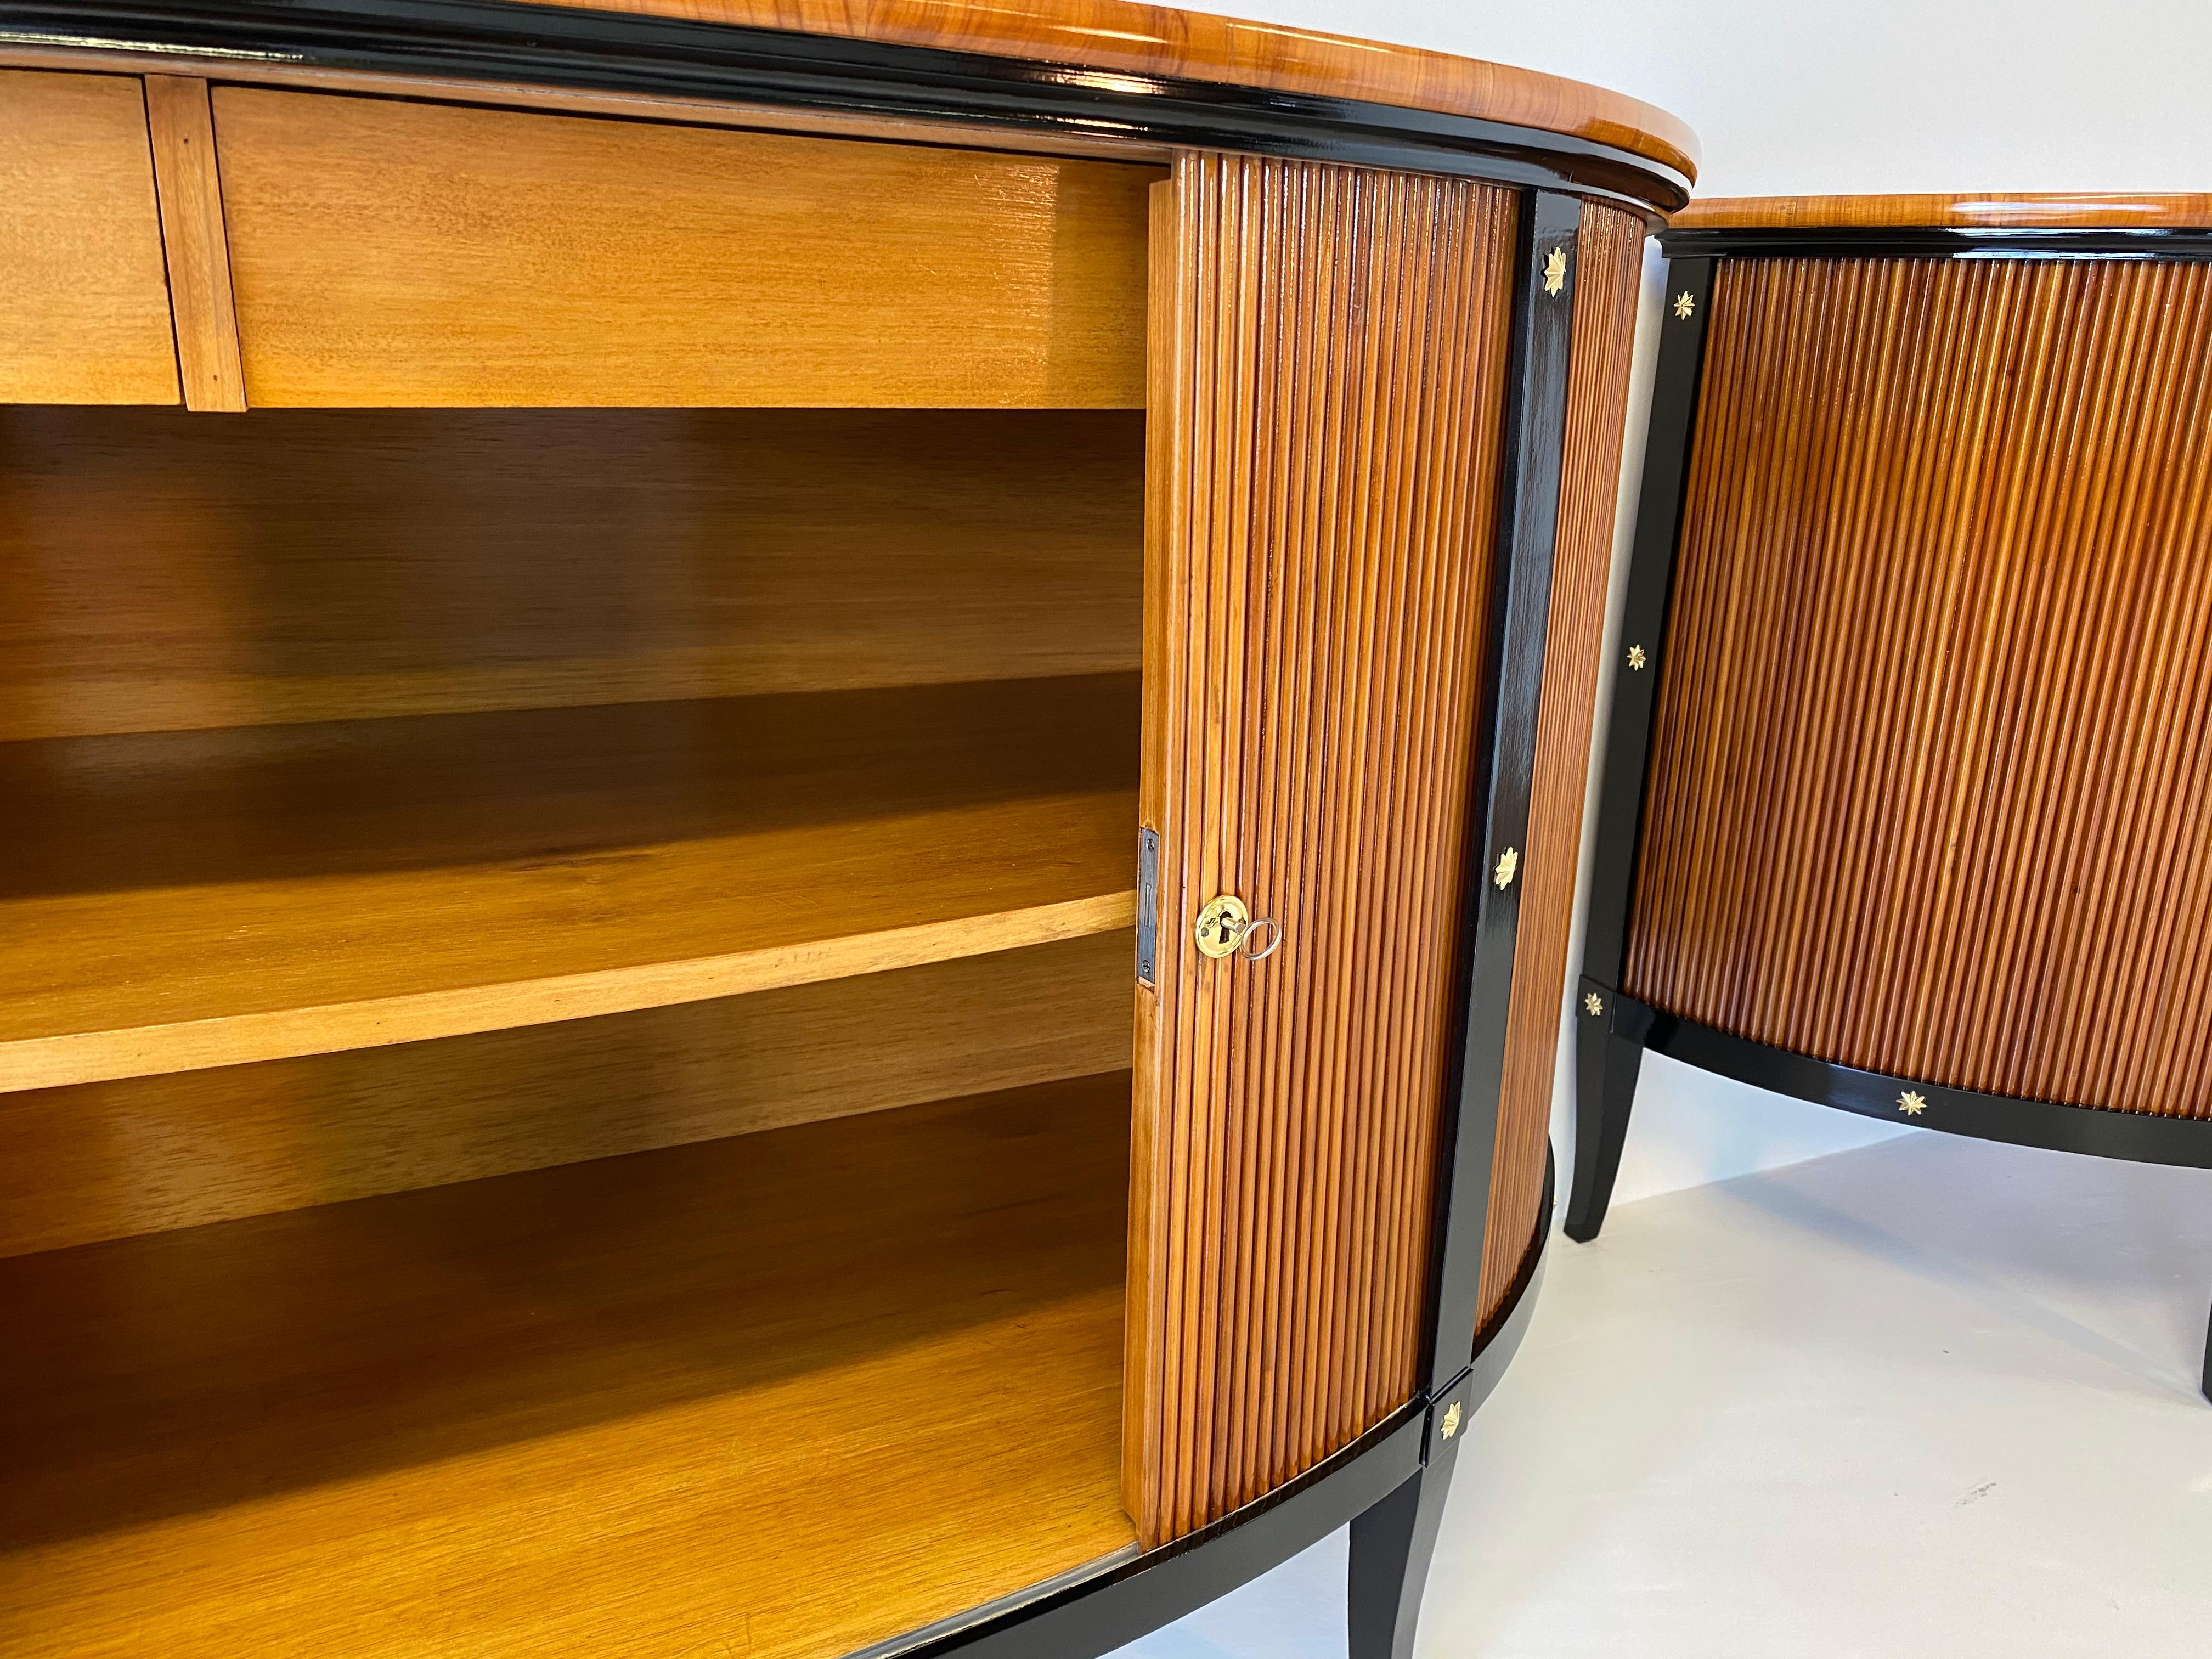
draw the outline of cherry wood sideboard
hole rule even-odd
[[[1404,1659],[1459,1438],[1528,1319],[1553,1200],[1547,1127],[1643,240],[1692,182],[1688,134],[1632,100],[1513,70],[1104,0],[1021,6],[335,0],[0,4],[0,1125],[1,1647],[12,1657],[312,1652],[337,1659],[786,1659],[848,1654],[1098,1655],[1351,1523],[1352,1651]]]
[[[1671,224],[1662,353],[1606,757],[1580,1024],[1577,1152],[1566,1231],[1586,1240],[1601,1227],[1644,1051],[1884,1121],[2076,1152],[2212,1167],[2212,197],[1918,197],[1698,202]]]

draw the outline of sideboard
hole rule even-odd
[[[1547,76],[1107,0],[996,7],[759,0],[0,5],[0,1313],[15,1348],[1,1375],[0,1644],[10,1656],[319,1654],[335,1659],[1099,1655],[1352,1522],[1351,1637],[1358,1659],[1406,1656],[1458,1437],[1520,1340],[1552,1205],[1547,1125],[1644,236],[1688,195],[1692,141],[1659,111]]]
[[[1703,199],[1672,221],[1658,374],[1606,753],[1578,1026],[1578,1139],[1566,1231],[1586,1241],[1602,1227],[1644,1052],[1888,1122],[2075,1152],[2212,1168],[2212,197],[1984,195]]]

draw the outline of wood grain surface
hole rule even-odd
[[[1431,1262],[1434,1187],[1459,930],[1466,794],[1486,628],[1516,203],[1511,192],[1469,182],[1257,160],[1187,157],[1157,195],[1143,820],[1162,834],[1158,987],[1139,989],[1125,1494],[1147,1543],[1185,1534],[1268,1490],[1352,1440],[1413,1394]],[[1282,925],[1281,948],[1262,963],[1205,960],[1191,942],[1198,909],[1225,890]]]
[[[1127,1067],[1132,938],[1127,929],[1035,947],[678,1006],[349,1053],[0,1095],[0,1255],[27,1253],[613,1156]]]
[[[1134,671],[1140,659],[1144,426],[1137,412],[611,410],[265,411],[213,422],[179,410],[0,409],[0,739]]]
[[[1694,178],[1698,142],[1685,124],[1664,111],[1624,94],[1528,70],[1313,30],[1116,0],[555,0],[586,9],[631,12],[873,40],[1409,106],[1569,134],[1615,146]]]
[[[0,70],[0,403],[171,404],[179,399],[178,372],[143,96],[137,78]]]
[[[204,79],[153,74],[143,83],[185,405],[193,410],[236,412],[246,407],[209,91]]]
[[[1145,331],[1144,191],[1158,172],[1146,167],[222,87],[213,100],[249,398],[255,406],[652,405],[1139,407]]]
[[[76,739],[0,746],[11,857],[0,877],[0,1091],[320,1053],[656,1006],[981,953],[1127,927],[1133,918],[1133,788],[1139,723],[1134,677],[1115,677]]]
[[[1698,198],[1672,216],[1674,228],[2212,228],[2212,194],[1992,192]]]
[[[13,1659],[213,1659],[310,1652],[325,1659],[829,1659],[1128,1547],[1134,1535],[1115,1496],[1128,1074],[1116,1074],[0,1262],[0,1307],[12,1358],[0,1370],[0,1643]]]
[[[1514,957],[1513,977],[1480,1292],[1480,1322],[1486,1325],[1502,1305],[1528,1253],[1540,1214],[1589,771],[1591,731],[1600,670],[1644,233],[1641,218],[1596,204],[1584,204],[1578,233],[1566,422],[1544,664]]]
[[[1721,262],[1714,276],[1701,404],[1661,686],[1623,990],[1673,1012],[1817,1058],[1977,1091],[2132,1111],[2212,1117],[2212,267],[2195,264],[1753,260]]]

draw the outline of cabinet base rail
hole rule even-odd
[[[1957,1089],[1927,1080],[1842,1066],[1743,1037],[1655,1008],[1585,975],[1578,987],[1577,1133],[1572,1184],[1563,1231],[1578,1242],[1595,1240],[1604,1224],[1625,1142],[1643,1054],[1652,1051],[1706,1072],[1796,1098],[1878,1120],[2024,1146],[2131,1161],[2212,1169],[2212,1121],[2113,1110]],[[2201,1389],[2212,1401],[2212,1325],[2209,1325]]]
[[[1554,1171],[1547,1160],[1544,1202],[1512,1293],[1478,1342],[1473,1362],[1447,1386],[1414,1399],[1312,1469],[1209,1526],[1146,1553],[1111,1557],[1076,1574],[853,1656],[866,1659],[1096,1659],[1217,1600],[1349,1524],[1352,1529],[1347,1601],[1351,1659],[1412,1659],[1416,1622],[1443,1509],[1467,1421],[1493,1390],[1525,1335],[1536,1301],[1554,1206]]]

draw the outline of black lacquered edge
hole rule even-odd
[[[1087,138],[1125,140],[1471,176],[1515,185],[1560,187],[1666,212],[1687,202],[1689,181],[1680,173],[1620,149],[1565,134],[1395,106],[932,48],[611,12],[477,0],[145,0],[64,5],[0,3],[0,44],[121,50],[201,58],[219,78],[223,58],[243,64],[436,76],[714,100],[880,118],[978,124]]]
[[[1431,1389],[1442,1389],[1468,1365],[1480,1313],[1480,1300],[1523,871],[1501,889],[1493,874],[1506,851],[1523,860],[1547,629],[1564,445],[1581,205],[1574,197],[1539,191],[1524,202],[1519,218],[1500,489],[1480,728],[1469,789],[1455,1035],[1443,1097],[1448,1106],[1436,1206],[1439,1224],[1425,1341]],[[1547,268],[1556,250],[1567,272],[1559,293],[1546,290]]]
[[[1612,694],[1601,768],[1600,805],[1593,829],[1592,878],[1587,915],[1583,975],[1609,988],[1619,982],[1631,910],[1634,872],[1646,791],[1650,741],[1659,685],[1666,664],[1666,633],[1676,548],[1684,511],[1711,299],[1712,262],[1704,258],[1677,258],[1666,267],[1661,335],[1622,620],[1614,660]],[[1641,667],[1632,666],[1631,652],[1641,652]]]
[[[1552,1165],[1547,1159],[1546,1199],[1513,1291],[1486,1331],[1472,1362],[1445,1389],[1417,1398],[1310,1471],[1204,1529],[1003,1611],[981,1608],[965,1628],[869,1652],[905,1659],[1097,1659],[1207,1604],[1316,1544],[1395,1492],[1431,1460],[1444,1411],[1458,1402],[1462,1423],[1489,1397],[1522,1342],[1534,1310],[1549,1241],[1554,1200]]]
[[[1760,257],[2095,259],[2212,259],[2212,229],[2187,228],[1728,228],[1668,229],[1659,239],[1669,258]]]
[[[1770,1091],[1881,1121],[2026,1146],[2148,1163],[2212,1168],[2212,1121],[2098,1109],[1959,1090],[1928,1081],[1838,1065],[1747,1039],[1658,1010],[1623,995],[1613,1000],[1612,1030],[1650,1052]],[[1905,1097],[1913,1097],[1923,1107],[1917,1114],[1905,1109]]]

